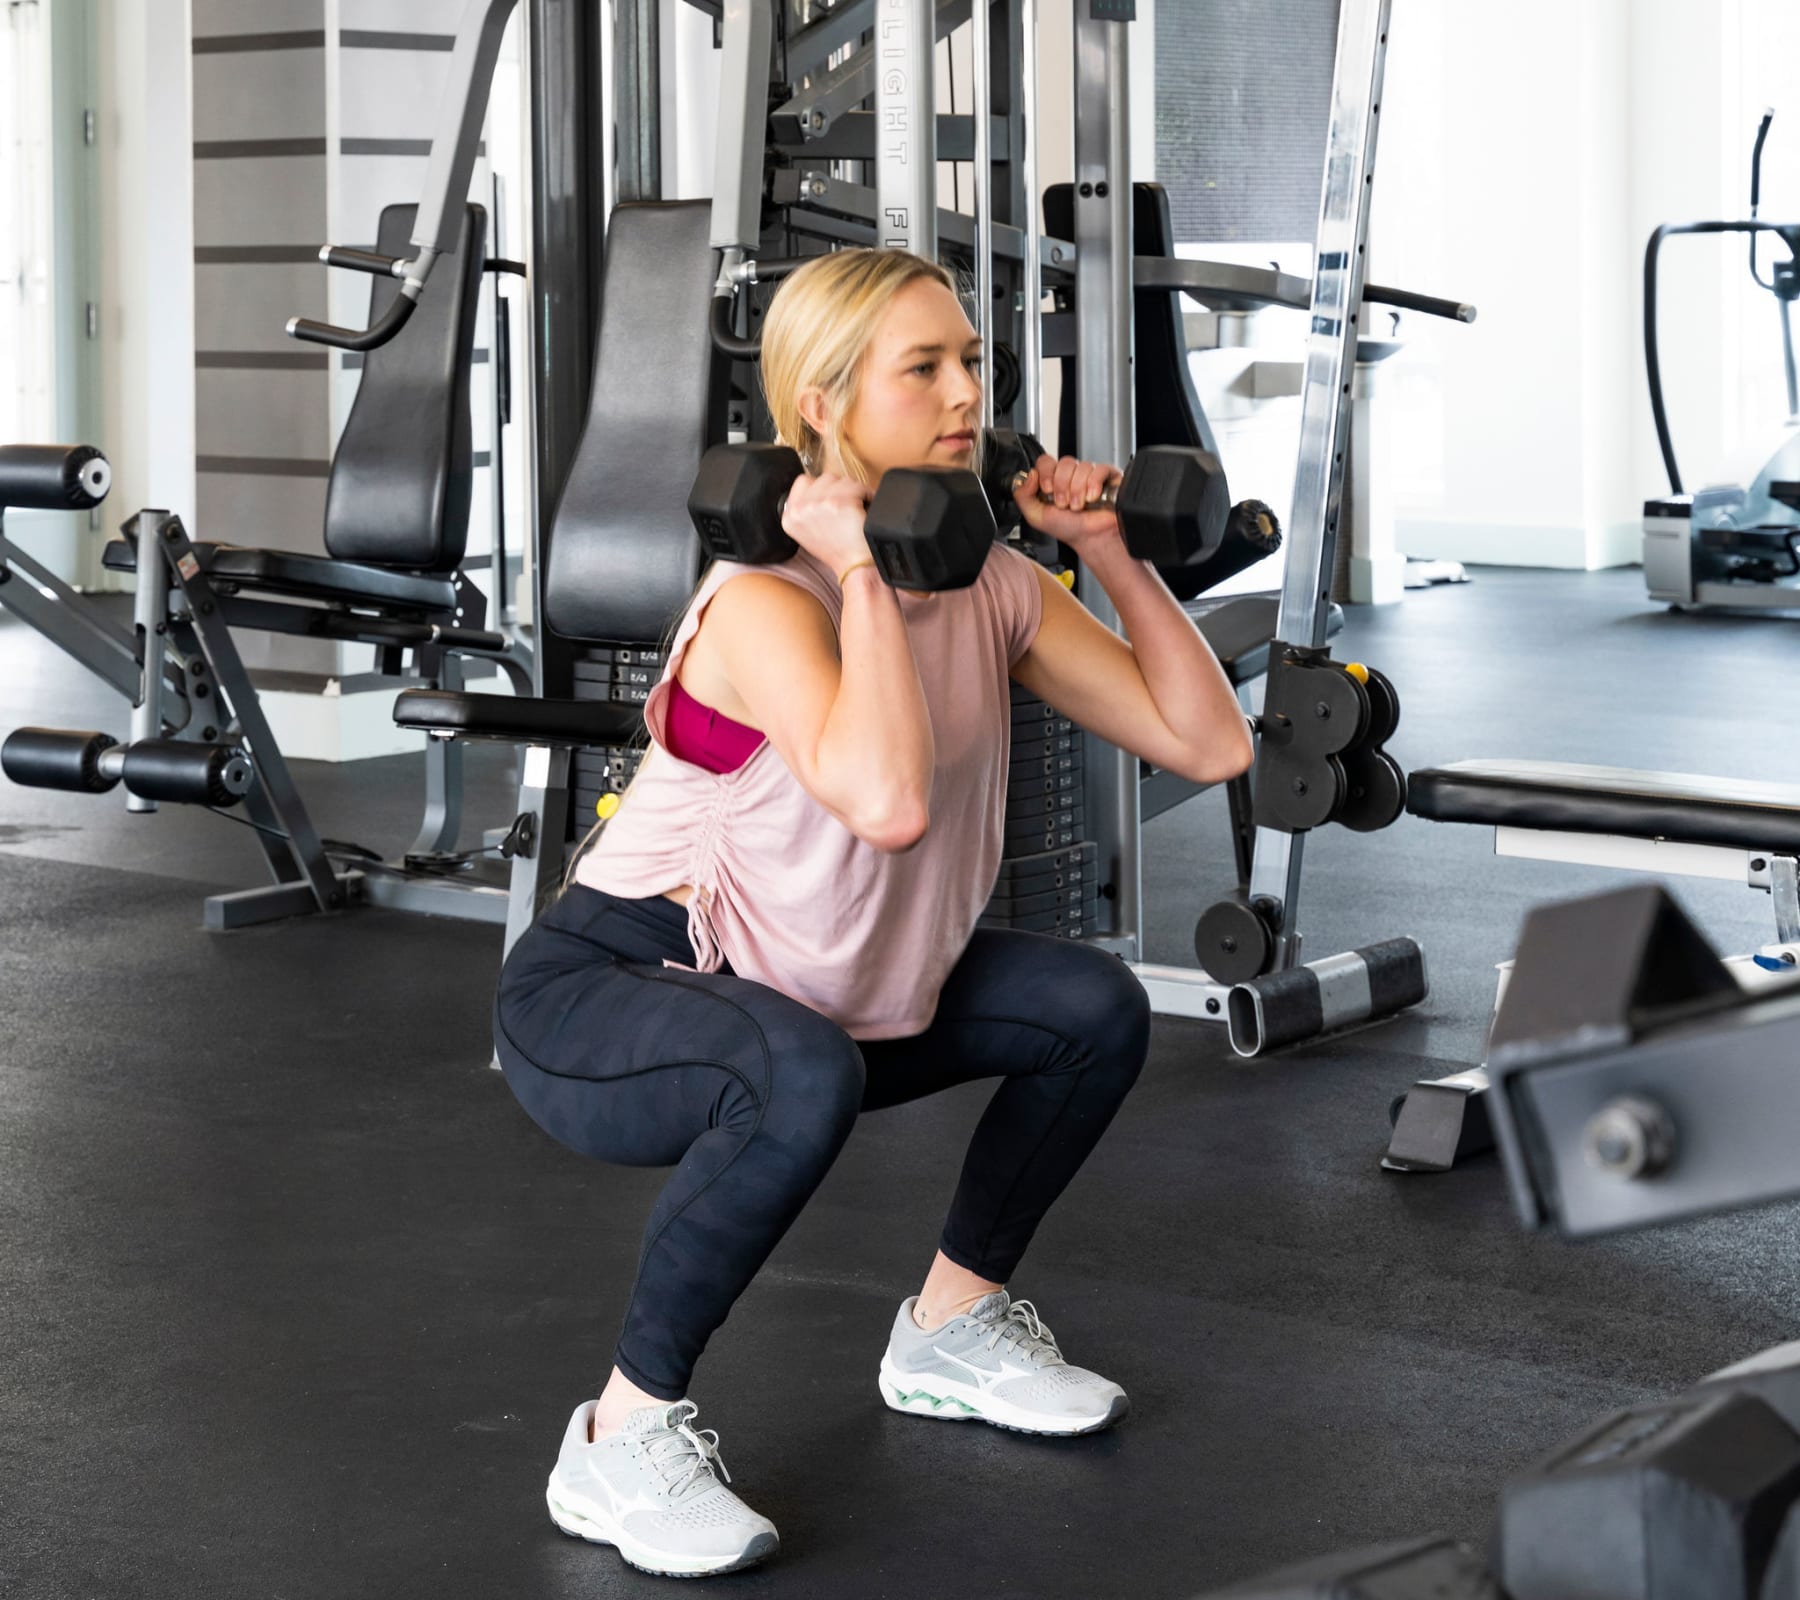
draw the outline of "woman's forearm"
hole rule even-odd
[[[1112,603],[1155,707],[1167,727],[1185,744],[1220,756],[1222,765],[1240,770],[1250,759],[1249,733],[1236,693],[1209,645],[1150,563],[1132,558],[1121,541],[1113,541],[1083,555],[1086,563]],[[1237,750],[1244,758],[1234,764],[1228,757]]]

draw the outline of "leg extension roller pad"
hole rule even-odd
[[[1429,992],[1423,951],[1412,938],[1402,937],[1283,971],[1265,974],[1233,986],[1226,1003],[1229,1034],[1234,1051],[1247,1058],[1335,1030],[1391,1014],[1422,1001]]]

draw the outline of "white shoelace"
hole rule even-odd
[[[1009,1349],[1033,1358],[1044,1357],[1042,1364],[1067,1364],[1052,1332],[1041,1321],[1033,1304],[1027,1300],[1010,1301],[1006,1314],[994,1324],[994,1330],[986,1345],[987,1351],[992,1352],[1004,1341]]]
[[[671,1423],[667,1430],[650,1436],[645,1445],[647,1455],[668,1488],[671,1498],[678,1498],[715,1466],[727,1484],[732,1481],[719,1453],[719,1437],[715,1430],[695,1430],[689,1425],[699,1409],[690,1402],[683,1401],[668,1414]]]

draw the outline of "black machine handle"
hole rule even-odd
[[[359,330],[299,317],[291,318],[285,327],[289,337],[347,351],[364,352],[380,347],[394,338],[409,319],[416,305],[416,299],[406,293],[404,287],[383,316],[368,328]]]
[[[1365,285],[1363,298],[1365,302],[1379,304],[1470,324],[1477,319],[1477,308],[1471,304],[1404,290],[1374,285]]]
[[[1660,252],[1665,238],[1677,235],[1741,233],[1753,236],[1770,232],[1783,240],[1793,258],[1800,259],[1800,223],[1781,224],[1749,219],[1659,225],[1652,233],[1646,248],[1644,268],[1644,321],[1645,365],[1652,410],[1662,457],[1670,482],[1670,493],[1678,495],[1684,492],[1671,439],[1660,372],[1657,331],[1657,271]]]
[[[398,270],[407,264],[403,258],[397,258],[353,247],[327,245],[320,249],[319,258],[325,265],[363,272],[377,276],[401,276]]]

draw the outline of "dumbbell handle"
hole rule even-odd
[[[1113,509],[1116,505],[1120,484],[1115,481],[1104,486],[1099,495],[1084,502],[1081,509]],[[1017,491],[1031,476],[1031,472],[1020,472],[1013,475],[1007,485],[1008,492],[1016,495]],[[1043,503],[1052,503],[1053,497],[1040,491],[1039,500]]]

